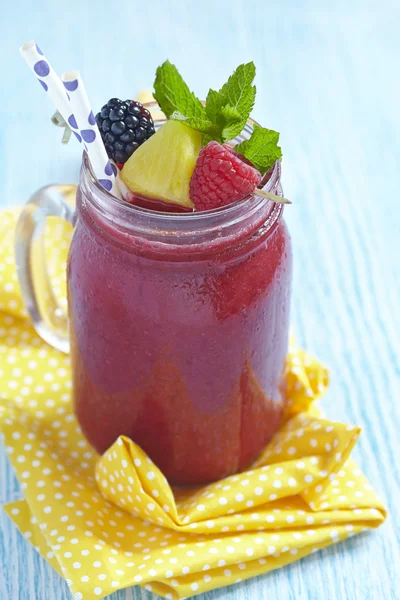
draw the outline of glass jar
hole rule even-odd
[[[279,427],[285,400],[283,376],[288,343],[291,272],[291,243],[282,215],[284,208],[256,195],[218,210],[184,214],[163,213],[134,206],[110,196],[97,182],[84,154],[74,216],[52,192],[41,194],[38,202],[45,214],[64,214],[75,226],[67,267],[70,347],[72,366],[74,408],[83,432],[96,451],[102,453],[121,435],[126,435],[143,448],[172,483],[186,485],[210,482],[244,469],[255,459]],[[69,350],[61,314],[50,300],[39,302],[34,273],[29,276],[25,252],[20,249],[20,263],[25,262],[25,280],[22,272],[21,281],[25,299],[38,332],[60,350]],[[264,190],[282,194],[278,161],[264,179]]]

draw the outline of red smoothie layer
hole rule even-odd
[[[78,218],[69,255],[68,280],[74,403],[77,416],[84,433],[97,451],[102,453],[123,433],[143,448],[173,484],[200,484],[222,478],[247,467],[258,455],[277,429],[282,415],[284,399],[283,373],[288,342],[291,266],[290,239],[284,221],[279,221],[270,232],[264,227],[247,239],[238,233],[237,240],[215,250],[211,242],[196,254],[184,246],[155,245],[150,241],[138,238],[128,247],[122,234],[108,235],[102,226],[88,215],[78,193]]]

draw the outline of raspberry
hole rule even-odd
[[[100,131],[108,156],[116,162],[121,164],[125,163],[135,150],[155,132],[153,120],[148,110],[139,102],[130,100],[122,101],[116,98],[111,98],[96,116],[96,121]]]
[[[254,191],[261,180],[261,175],[255,168],[246,162],[228,145],[222,145],[215,141],[211,141],[200,152],[190,182],[190,197],[194,204],[196,209],[200,211],[218,208],[232,203],[245,197]]]

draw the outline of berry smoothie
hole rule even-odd
[[[125,201],[111,197],[100,187],[85,156],[77,199],[77,220],[68,262],[68,287],[74,404],[82,430],[96,450],[102,453],[123,434],[142,447],[172,483],[183,485],[208,483],[244,469],[254,461],[279,427],[285,400],[284,371],[288,340],[291,268],[290,238],[282,218],[282,202],[289,202],[281,197],[279,133],[256,124],[249,116],[255,100],[254,63],[240,64],[219,91],[210,90],[204,103],[191,92],[174,65],[166,61],[157,69],[153,92],[159,105],[156,114],[135,100],[110,99],[95,117],[109,159],[117,164],[105,166],[106,172],[119,168],[118,185]],[[160,108],[165,118],[153,120]]]
[[[78,217],[69,256],[68,275],[71,347],[75,410],[84,433],[96,450],[102,453],[123,433],[145,450],[173,484],[198,484],[218,479],[243,469],[255,459],[279,426],[284,403],[283,375],[288,341],[291,270],[290,238],[281,216],[282,206],[274,206],[262,199],[250,200],[212,216],[214,227],[217,218],[223,232],[221,240],[205,222],[203,229],[196,224],[196,234],[178,233],[167,230],[169,220],[178,217],[165,215],[162,226],[157,225],[157,213],[130,207],[118,207],[111,220],[94,202],[94,193],[81,182],[77,210]],[[128,229],[115,223],[126,223],[133,213]],[[228,219],[232,225],[223,229]]]

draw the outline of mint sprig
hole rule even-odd
[[[219,91],[210,89],[207,96],[205,105],[192,93],[174,65],[167,61],[157,69],[154,87],[155,91],[154,96],[162,110],[168,118],[180,121],[202,133],[203,146],[213,139],[221,143],[232,140],[241,133],[249,117],[254,105],[255,100],[256,88],[253,84],[255,73],[255,66],[253,62],[240,65],[229,78]],[[278,145],[279,133],[255,125],[254,131],[250,139],[236,146],[235,150],[247,159],[263,174],[282,156],[281,149]]]
[[[250,138],[235,146],[235,150],[247,159],[259,170],[262,175],[279,159],[283,156],[280,146],[278,146],[279,136],[278,132],[254,125],[254,129]]]

